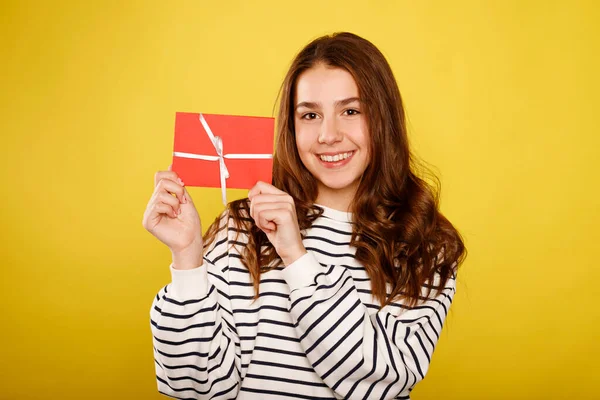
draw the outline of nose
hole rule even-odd
[[[321,126],[321,131],[318,139],[318,143],[331,145],[336,143],[342,140],[343,134],[335,118],[325,118]]]

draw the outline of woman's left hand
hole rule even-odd
[[[293,198],[288,194],[265,182],[258,182],[249,192],[248,197],[250,200],[250,214],[258,228],[260,228],[267,236],[285,265],[288,266],[307,252],[303,244],[300,232]]]

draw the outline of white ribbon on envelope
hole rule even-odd
[[[226,192],[226,180],[230,176],[225,163],[225,159],[269,159],[274,156],[271,154],[224,154],[223,143],[221,137],[214,135],[202,114],[199,114],[199,119],[205,131],[216,150],[217,156],[204,155],[180,152],[174,152],[173,155],[178,157],[211,161],[219,161],[220,169],[220,179],[223,205],[227,205]]]

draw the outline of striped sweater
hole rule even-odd
[[[354,259],[355,249],[349,245],[352,229],[351,214],[323,207],[324,212],[305,233],[303,241],[308,253],[287,267],[274,269],[261,275],[259,298],[255,300],[251,277],[241,261],[240,250],[246,241],[244,233],[236,230],[231,219],[222,218],[222,228],[205,253],[203,266],[190,270],[174,270],[171,265],[172,282],[158,292],[151,308],[151,317],[157,384],[160,392],[171,397],[186,399],[333,399],[408,399],[413,386],[424,378],[455,291],[455,277],[449,280],[444,291],[434,292],[435,296],[411,309],[400,303],[394,303],[381,309],[370,293],[370,280],[363,266]]]

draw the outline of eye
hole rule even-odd
[[[302,116],[302,119],[311,120],[315,119],[317,118],[317,114],[312,112],[308,113],[307,113]]]
[[[361,113],[358,110],[354,109],[349,109],[345,111],[344,114],[349,115],[357,115]]]

